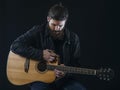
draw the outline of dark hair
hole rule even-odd
[[[66,7],[65,7],[60,3],[61,4],[56,4],[50,8],[49,12],[48,13],[48,17],[51,17],[52,19],[59,20],[66,20],[68,17],[68,11]]]

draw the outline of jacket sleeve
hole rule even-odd
[[[35,26],[28,31],[22,35],[20,36],[15,40],[14,41],[11,45],[10,48],[11,51],[24,57],[33,59],[38,60],[42,60],[43,52],[43,51],[36,48],[32,46],[33,44],[34,42],[35,44],[35,39],[37,34],[37,30],[38,28],[39,27]]]

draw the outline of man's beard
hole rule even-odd
[[[58,40],[62,40],[64,37],[64,30],[59,31],[51,30],[50,29],[50,34],[53,39]]]

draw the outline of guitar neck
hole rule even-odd
[[[74,67],[65,66],[55,65],[47,65],[47,69],[52,70],[57,69],[65,72],[68,73],[82,74],[89,75],[96,75],[97,70],[93,69],[82,68]]]

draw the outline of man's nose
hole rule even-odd
[[[59,26],[55,26],[55,30],[58,31],[60,30],[60,27]]]

